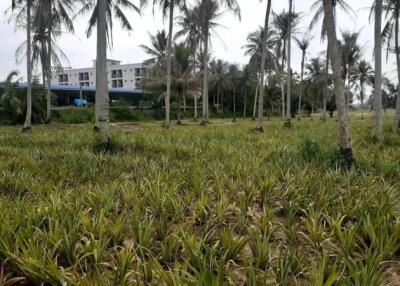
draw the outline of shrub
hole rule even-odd
[[[300,149],[300,154],[301,158],[308,161],[317,160],[321,160],[323,157],[324,153],[320,144],[320,143],[312,139],[307,138],[301,142]]]
[[[89,123],[93,123],[95,120],[95,112],[94,108],[71,108],[63,110],[58,110],[57,118],[56,121],[66,124],[74,124]]]

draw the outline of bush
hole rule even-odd
[[[321,146],[320,143],[314,140],[310,139],[307,138],[301,142],[300,149],[300,156],[305,160],[309,161],[322,159],[324,154]]]
[[[120,101],[112,108],[110,113],[111,121],[138,121],[138,117],[132,109],[128,102],[124,101]]]
[[[58,110],[57,112],[56,121],[66,124],[74,124],[89,123],[93,123],[95,120],[95,112],[94,108],[68,108],[70,109]]]

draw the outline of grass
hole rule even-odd
[[[386,125],[387,138],[384,145],[376,145],[372,140],[373,119],[351,119],[356,166],[350,169],[341,168],[341,159],[337,152],[337,128],[334,118],[324,124],[318,119],[295,121],[292,129],[284,129],[280,120],[266,122],[266,133],[250,132],[255,123],[240,119],[233,125],[230,120],[213,121],[207,128],[192,124],[165,130],[155,123],[112,125],[112,152],[104,152],[98,148],[98,140],[90,125],[67,125],[37,126],[29,133],[21,134],[18,127],[0,127],[0,211],[2,215],[0,226],[0,285],[18,285],[23,282],[32,285],[358,285],[400,285],[400,137],[390,134]]]

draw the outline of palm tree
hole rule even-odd
[[[324,15],[325,15],[324,11],[323,0],[316,0],[312,5],[310,10],[315,11],[315,13],[310,24],[309,28],[311,31],[322,18],[321,39],[323,41],[325,41],[327,36],[327,30],[326,23]],[[327,105],[326,104],[329,91],[328,81],[329,75],[329,68],[330,54],[329,45],[327,44],[326,54],[325,73],[325,83],[323,97],[323,114],[322,118],[324,123],[326,120],[326,109]],[[353,17],[355,14],[354,10],[351,7],[345,0],[336,0],[331,2],[334,10],[333,12],[335,16],[337,6],[343,12]]]
[[[97,0],[95,1],[87,1],[81,9],[79,13],[82,14],[92,10],[89,22],[88,28],[86,32],[88,38],[91,36],[94,27],[97,26],[97,45],[96,68],[96,103],[95,101],[96,117],[95,130],[101,133],[103,143],[107,143],[110,139],[108,134],[109,112],[108,80],[107,77],[107,42],[111,47],[112,43],[112,39],[113,21],[110,13],[113,13],[120,20],[122,27],[128,30],[132,30],[132,26],[121,8],[128,8],[140,14],[140,9],[128,0],[115,1],[105,0]]]
[[[162,31],[156,31],[158,32],[154,35],[149,34],[150,41],[151,45],[150,46],[146,45],[140,45],[140,46],[146,53],[152,57],[151,59],[146,62],[151,63],[160,64],[166,58],[168,49],[168,39],[165,30],[160,30]]]
[[[23,105],[22,101],[19,99],[17,89],[18,85],[20,81],[19,74],[17,71],[11,71],[7,76],[6,80],[4,82],[4,87],[3,92],[0,96],[1,105],[5,108],[5,112],[12,113],[16,117],[22,116],[24,112]]]
[[[264,28],[259,26],[259,29],[249,34],[247,38],[247,44],[243,47],[245,50],[245,55],[250,57],[249,64],[255,66],[260,66],[262,61],[263,47],[264,47],[265,51],[265,58],[264,72],[267,70],[272,71],[275,66],[276,57],[273,52],[277,42],[276,32],[268,26],[268,35],[266,41],[265,47],[263,45],[264,37]],[[256,108],[258,97],[259,87],[261,82],[259,80],[259,76],[257,76],[258,83],[256,87],[254,102],[253,119],[255,119],[256,113]],[[269,64],[265,67],[267,63]]]
[[[173,35],[174,15],[174,11],[176,7],[180,8],[182,10],[186,5],[186,0],[151,0],[153,3],[153,7],[158,3],[162,9],[163,13],[163,17],[169,16],[169,29],[168,33],[167,54],[167,89],[165,99],[165,120],[164,127],[167,128],[170,126],[170,107],[171,85],[172,60],[173,54]],[[141,0],[142,6],[148,4],[149,0]]]
[[[340,149],[341,153],[349,165],[353,163],[353,155],[350,134],[348,123],[348,116],[346,108],[344,92],[344,83],[342,75],[341,62],[341,57],[336,34],[336,26],[334,14],[334,9],[332,0],[323,0],[324,20],[327,33],[330,56],[332,64],[336,102],[338,113],[340,144]]]
[[[375,23],[374,36],[375,44],[374,48],[375,64],[375,77],[374,100],[374,106],[376,126],[375,131],[375,137],[379,142],[383,142],[384,138],[383,130],[382,111],[382,4],[383,4],[382,0],[375,0]],[[396,56],[399,57],[399,55]]]
[[[288,25],[287,44],[288,48],[287,49],[287,105],[286,103],[287,113],[286,115],[287,119],[287,125],[290,126],[291,124],[291,79],[292,75],[291,68],[291,43],[292,31],[293,25],[292,20],[293,0],[289,0],[289,20]]]
[[[362,50],[358,43],[360,32],[355,32],[355,33],[344,31],[342,33],[342,37],[341,48],[342,54],[343,76],[346,83],[347,80],[346,89],[346,103],[347,109],[352,101],[351,97],[352,93],[351,89],[352,83],[352,77],[353,69],[362,56]]]
[[[240,18],[240,9],[239,5],[236,0],[201,0],[198,6],[199,8],[199,20],[203,42],[203,82],[202,111],[202,117],[201,124],[203,125],[207,124],[208,118],[208,72],[209,50],[211,32],[219,25],[214,21],[221,16],[221,11],[219,13],[220,5],[224,5],[230,10],[234,12]]]
[[[181,114],[182,100],[186,94],[196,93],[199,86],[199,78],[192,73],[193,66],[190,59],[192,51],[182,43],[174,46],[173,53],[171,84],[171,88],[172,94],[176,97],[177,105],[177,124],[181,124],[182,118]],[[165,76],[157,70],[165,68],[165,63],[161,66],[154,66],[149,73],[149,78],[144,85],[145,89],[163,93],[165,96],[167,85],[167,80]]]
[[[280,67],[280,76],[282,99],[282,117],[283,121],[286,117],[285,106],[285,76],[284,78],[285,70],[285,65],[287,58],[288,52],[287,54],[287,49],[289,30],[288,28],[290,24],[292,32],[298,24],[300,20],[300,14],[296,13],[291,13],[283,11],[279,14],[274,14],[274,20],[273,22],[278,34],[278,38],[281,39],[276,46],[277,58],[281,60]]]
[[[265,81],[265,69],[267,54],[267,43],[269,27],[269,20],[271,8],[272,1],[268,0],[266,10],[266,12],[264,24],[264,29],[262,34],[262,44],[261,63],[260,72],[259,95],[259,103],[258,118],[258,122],[259,126],[258,127],[260,131],[263,131],[263,126],[262,126],[264,111],[264,91],[265,85],[264,87]]]
[[[61,29],[64,28],[69,32],[74,32],[74,26],[71,17],[68,15],[73,11],[74,5],[73,0],[38,0],[35,16],[33,22],[34,27],[44,32],[44,42],[42,46],[46,45],[47,53],[43,54],[42,57],[46,55],[46,59],[42,59],[42,61],[45,66],[44,70],[47,78],[47,117],[46,122],[50,124],[51,116],[51,90],[52,60],[54,60],[56,64],[59,58],[54,58],[55,54],[53,50],[53,45],[57,36],[61,35]]]
[[[313,92],[312,103],[312,109],[311,113],[313,113],[314,109],[315,97],[320,97],[322,88],[324,86],[325,82],[324,73],[325,75],[323,64],[320,59],[319,57],[310,59],[309,63],[306,64],[307,73],[307,77],[306,79],[309,83],[309,87],[312,91]]]
[[[11,0],[11,9],[14,13],[18,9],[19,11],[17,12],[16,19],[17,24],[24,24],[26,31],[26,44],[27,83],[27,106],[25,122],[22,130],[23,132],[27,131],[31,129],[32,107],[32,64],[31,60],[32,56],[32,9],[35,3],[35,0]],[[26,19],[24,16],[25,13]],[[25,21],[25,23],[22,22]]]
[[[368,62],[364,60],[361,60],[357,65],[355,72],[353,74],[354,79],[359,81],[359,85],[358,87],[360,91],[359,100],[360,98],[361,103],[362,115],[362,119],[364,118],[363,111],[364,102],[365,96],[365,85],[369,82],[371,77],[373,76],[373,72],[372,68]]]
[[[396,57],[397,71],[398,81],[400,84],[400,50],[399,37],[400,29],[399,25],[400,13],[400,1],[394,0],[386,0],[386,4],[385,8],[387,20],[382,33],[382,40],[386,41],[387,47],[387,59],[389,51],[393,51],[392,44],[394,44],[394,50]],[[393,126],[393,130],[397,133],[400,126],[400,89],[399,87],[396,103],[396,110],[394,122]],[[379,7],[375,7],[376,10]]]
[[[307,51],[310,45],[310,42],[312,38],[306,34],[307,35],[304,35],[302,39],[296,38],[295,39],[296,42],[299,48],[302,52],[301,70],[300,95],[299,99],[298,112],[299,118],[300,118],[302,99],[302,98],[304,90],[304,81],[303,83],[304,76],[304,72],[305,62]]]

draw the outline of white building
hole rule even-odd
[[[107,62],[108,86],[110,90],[115,88],[122,89],[138,89],[138,86],[145,74],[145,67],[143,63],[131,64],[121,64],[120,61],[108,59]],[[93,67],[76,69],[66,68],[68,69],[61,69],[53,72],[51,83],[53,85],[62,85],[80,87],[78,86],[86,87],[90,87],[94,88],[96,84],[96,62],[94,59],[93,63]]]

